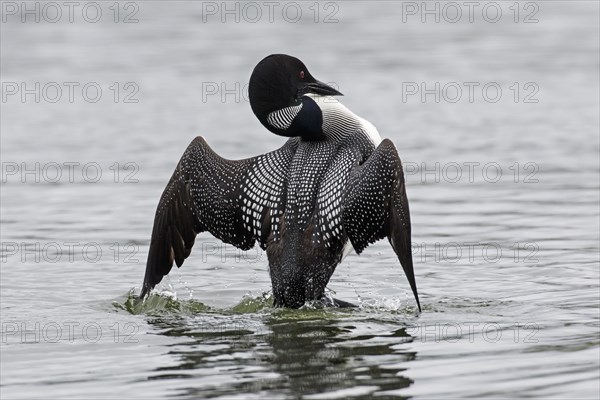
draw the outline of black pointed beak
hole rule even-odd
[[[308,83],[300,83],[298,91],[299,96],[310,93],[321,95],[338,96],[343,96],[343,94],[334,88],[324,83],[319,81]]]

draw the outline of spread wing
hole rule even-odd
[[[259,156],[242,160],[226,160],[216,154],[201,136],[193,140],[184,153],[162,195],[156,211],[144,281],[140,298],[144,296],[169,273],[174,261],[179,268],[191,252],[197,234],[207,231],[220,240],[244,250],[252,248],[257,240],[264,249],[270,234],[273,240],[278,240],[277,223],[285,208],[286,172],[297,147],[297,139],[290,139],[281,149]]]
[[[395,252],[404,270],[420,310],[420,306],[413,268],[411,242],[411,227],[408,200],[406,195],[404,175],[401,162],[394,144],[385,138],[364,164],[355,168],[349,178],[348,187],[343,204],[342,219],[344,228],[355,250],[359,254],[370,244],[387,237]]]

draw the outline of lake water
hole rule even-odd
[[[429,398],[490,397],[596,398],[600,395],[599,122],[599,7],[596,1],[480,2],[473,5],[417,2],[241,3],[161,1],[103,2],[78,4],[2,2],[1,36],[1,159],[1,395],[2,399],[58,398],[381,398],[396,397]],[[156,203],[181,154],[194,136],[201,135],[224,158],[244,158],[275,149],[285,140],[266,131],[252,115],[244,89],[254,65],[265,56],[279,51],[300,57],[318,79],[335,84],[345,95],[340,100],[395,143],[404,162],[413,228],[413,255],[423,311],[419,316],[403,272],[388,242],[380,241],[360,255],[350,255],[338,268],[328,287],[338,298],[360,304],[360,309],[272,309],[266,255],[263,251],[240,252],[201,233],[190,258],[140,307],[132,299],[140,291]]]

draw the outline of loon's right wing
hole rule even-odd
[[[237,161],[223,159],[213,151],[201,136],[193,140],[184,153],[162,195],[156,211],[143,286],[140,296],[142,298],[171,271],[174,260],[179,268],[190,254],[198,233],[207,231],[220,240],[244,250],[252,248],[257,239],[264,249],[268,238],[284,210],[287,167],[297,147],[297,139],[291,139],[278,150],[256,157]]]
[[[411,242],[411,227],[408,200],[406,195],[404,175],[401,162],[394,144],[385,138],[364,164],[354,169],[350,176],[348,183],[348,190],[344,199],[342,216],[343,226],[355,250],[359,254],[370,244],[387,237],[393,248],[402,266],[410,285],[420,311],[420,306],[413,268]]]

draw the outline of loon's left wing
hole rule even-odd
[[[140,296],[142,298],[171,271],[174,260],[179,268],[190,254],[198,233],[208,231],[218,239],[244,250],[252,248],[257,240],[264,249],[271,234],[274,241],[278,239],[277,222],[284,212],[287,168],[297,146],[297,139],[291,139],[279,149],[263,155],[243,160],[228,160],[220,157],[213,151],[202,137],[197,137],[186,149],[162,195],[156,211],[143,286]]]
[[[420,306],[413,268],[411,242],[411,227],[408,200],[406,195],[404,175],[401,162],[394,144],[385,138],[364,164],[355,168],[351,174],[348,183],[348,190],[344,198],[342,216],[343,226],[355,250],[359,254],[370,244],[387,237],[393,248],[404,270],[420,310]]]

